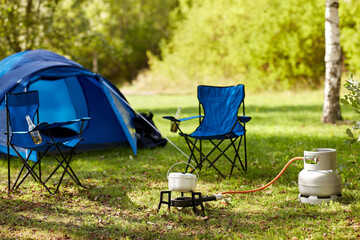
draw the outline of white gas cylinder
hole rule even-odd
[[[304,151],[304,169],[300,172],[298,177],[299,197],[299,201],[303,203],[320,204],[318,203],[328,202],[333,200],[337,200],[341,195],[341,176],[336,168],[337,164],[336,155],[336,150],[327,148],[320,148],[313,151]]]

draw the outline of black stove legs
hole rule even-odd
[[[160,198],[159,206],[157,211],[159,211],[161,206],[161,204],[167,204],[168,206],[168,210],[170,210],[170,206],[177,207],[192,207],[195,214],[197,213],[196,208],[196,206],[201,206],[201,208],[203,215],[205,215],[205,211],[203,203],[203,199],[201,193],[199,192],[191,192],[191,197],[184,197],[184,193],[182,192],[180,197],[174,198],[176,199],[171,199],[171,191],[161,191]],[[165,194],[168,194],[167,199],[168,200],[164,200],[165,198]]]

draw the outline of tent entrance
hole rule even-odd
[[[40,122],[46,122],[50,123],[57,122],[64,122],[70,119],[78,119],[88,115],[88,107],[83,90],[76,76],[67,78],[52,80],[40,79],[30,84],[29,91],[35,90],[39,91],[39,98],[40,102],[39,109]],[[53,134],[59,137],[68,137],[79,133],[81,125],[80,124],[73,124],[53,132]]]

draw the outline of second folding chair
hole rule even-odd
[[[91,118],[85,117],[85,118],[58,123],[43,123],[31,126],[34,122],[39,123],[39,93],[35,91],[12,94],[10,93],[6,95],[7,125],[7,141],[8,147],[7,151],[8,167],[8,183],[9,191],[16,189],[26,180],[31,177],[45,187],[50,194],[55,194],[58,190],[66,173],[77,185],[82,186],[81,183],[70,165],[71,159],[75,149],[79,142],[83,140],[81,136],[84,123]],[[76,137],[56,138],[52,136],[52,131],[56,129],[58,130],[71,124],[80,124],[80,131]],[[11,166],[10,151],[14,151],[21,162],[22,166],[12,186],[11,185]],[[42,175],[41,162],[45,158],[45,154],[54,157],[56,163],[45,180]],[[60,176],[55,182],[56,184],[55,189],[49,186],[49,180],[56,176]],[[61,173],[56,174],[59,170]]]
[[[245,106],[244,102],[245,94],[244,85],[231,86],[227,87],[205,86],[198,86],[199,115],[192,117],[180,119],[176,119],[170,116],[165,116],[164,118],[172,121],[177,125],[181,136],[185,139],[190,151],[189,163],[195,162],[195,169],[200,169],[206,165],[213,168],[223,177],[231,177],[235,168],[240,169],[239,165],[245,172],[247,169],[246,130],[245,125],[252,117],[245,116]],[[185,133],[180,129],[181,123],[195,118],[199,118],[199,125],[193,133],[189,134]],[[226,164],[221,159],[225,157],[229,169],[225,169]],[[204,144],[206,142],[210,143],[210,147]],[[244,148],[242,152],[240,151],[241,145]],[[242,114],[238,116],[239,109]],[[188,164],[185,172],[188,172]]]

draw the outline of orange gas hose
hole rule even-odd
[[[283,173],[292,162],[298,160],[302,160],[305,158],[301,157],[294,157],[296,158],[292,158],[284,167],[281,171],[272,181],[265,185],[259,188],[254,189],[250,190],[238,191],[231,191],[223,192],[220,194],[234,194],[249,193],[258,191],[262,190],[266,188],[275,182]]]

